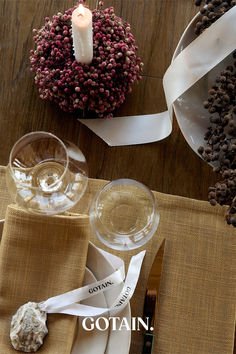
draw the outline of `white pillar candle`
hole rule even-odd
[[[92,17],[92,12],[81,4],[72,12],[72,33],[74,52],[75,57],[76,61],[85,64],[91,64],[93,57],[93,40]]]

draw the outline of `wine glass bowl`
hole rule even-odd
[[[20,206],[34,213],[50,215],[63,212],[73,207],[79,200],[82,196],[87,186],[88,178],[88,170],[86,160],[84,156],[77,146],[67,141],[63,141],[51,133],[43,132],[34,132],[25,135],[16,142],[11,151],[6,175],[8,188],[13,200]]]
[[[137,181],[126,179],[120,179],[109,183],[99,192],[93,201],[90,210],[90,222],[93,230],[101,241],[108,247],[118,250],[131,250],[142,246],[150,240],[157,228],[159,221],[159,214],[153,193],[145,186]]]

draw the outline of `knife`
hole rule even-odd
[[[143,347],[142,354],[151,354],[152,352],[154,340],[154,335],[153,330],[154,332],[155,313],[157,313],[158,301],[158,297],[159,293],[160,285],[162,271],[163,255],[164,255],[165,239],[161,245],[157,253],[156,257],[149,275],[144,305],[143,319],[146,323],[146,319],[149,318],[149,326],[144,335],[144,342]],[[153,275],[158,279],[153,280]]]

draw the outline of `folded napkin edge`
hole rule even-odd
[[[39,219],[41,218],[45,220],[45,219],[57,221],[65,219],[63,220],[75,221],[79,220],[83,221],[83,220],[87,222],[89,219],[89,215],[87,214],[72,213],[66,212],[63,214],[49,215],[37,214],[31,213],[24,209],[20,207],[15,204],[9,204],[7,207],[6,215],[7,217],[8,213],[15,213],[13,214],[19,213],[24,215],[29,218],[35,218]]]

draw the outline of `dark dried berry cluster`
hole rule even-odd
[[[198,6],[204,5],[203,6],[200,11],[201,16],[199,21],[196,23],[195,32],[198,36],[201,33],[213,23],[234,6],[236,5],[236,0],[195,0],[195,5]]]
[[[226,218],[226,219],[228,223],[234,225],[232,226],[236,227],[236,196],[233,200],[231,205],[227,213]]]
[[[233,66],[228,66],[216,80],[215,84],[209,91],[209,95],[208,100],[203,103],[204,107],[208,110],[211,115],[210,118],[211,126],[209,126],[205,135],[206,147],[200,146],[198,150],[203,159],[214,166],[214,171],[220,173],[223,179],[221,182],[216,183],[215,187],[209,187],[209,198],[212,205],[220,204],[221,205],[231,205],[227,217],[228,224],[233,224],[236,228],[236,210],[235,205],[236,187],[236,72],[234,67],[236,67],[236,61]],[[234,58],[236,58],[236,53],[234,53]]]
[[[92,63],[89,65],[78,63],[75,59],[73,51],[71,20],[72,12],[76,7],[67,10],[64,14],[60,13],[54,16],[52,20],[46,18],[46,24],[39,30],[34,30],[34,40],[36,44],[36,49],[30,51],[31,71],[35,73],[35,83],[39,86],[40,98],[55,102],[65,111],[73,112],[78,109],[96,112],[99,117],[107,117],[112,116],[112,112],[124,102],[126,93],[131,92],[133,83],[137,80],[141,80],[141,73],[143,64],[136,53],[138,48],[135,44],[134,36],[132,35],[130,25],[115,15],[113,8],[93,10],[93,29],[94,57]],[[102,6],[101,1],[98,5]]]

